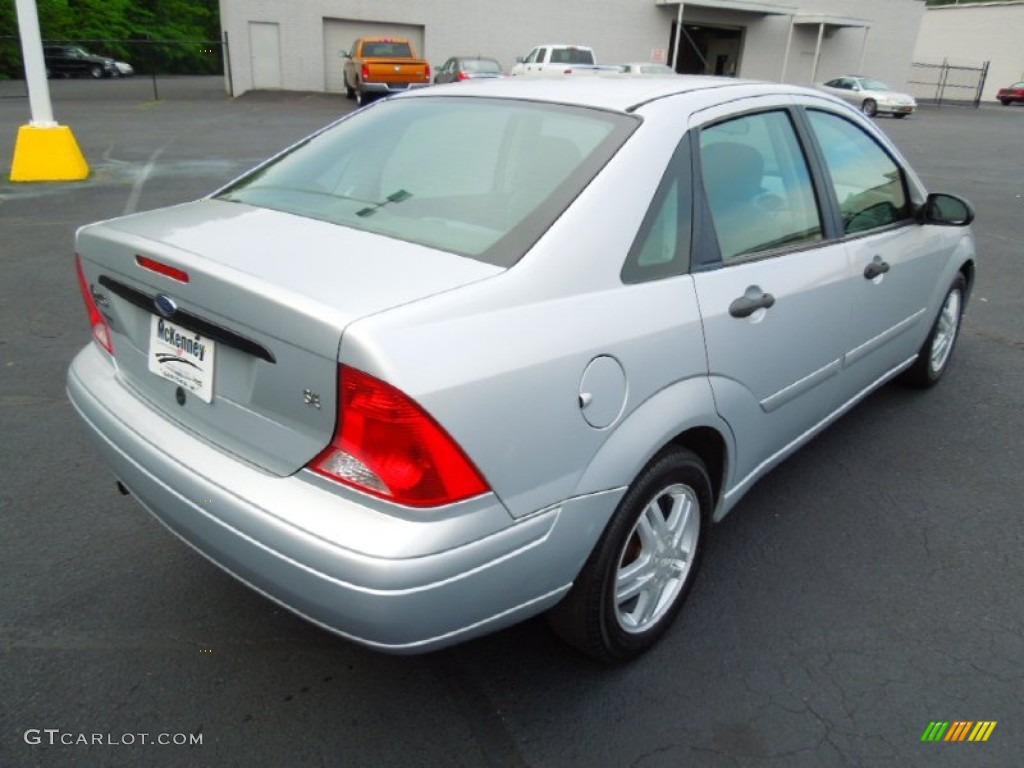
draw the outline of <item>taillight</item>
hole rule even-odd
[[[93,338],[99,344],[109,353],[113,356],[113,349],[110,334],[110,329],[99,309],[93,296],[91,287],[86,279],[80,255],[76,253],[76,268],[80,290],[88,312]]]
[[[368,81],[370,77],[369,70],[369,66],[364,63],[361,68],[361,77],[363,81]]]
[[[466,72],[460,71],[457,76],[457,79],[460,81],[468,80],[469,76]]]
[[[449,504],[487,492],[489,487],[469,458],[440,425],[415,402],[395,387],[356,369],[339,366],[339,405],[337,426],[330,445],[308,465],[319,474],[374,495],[408,506],[423,507]]]
[[[429,63],[425,63],[425,69],[424,80],[429,81],[431,76],[431,69]]]

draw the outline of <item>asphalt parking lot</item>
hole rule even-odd
[[[573,766],[1011,766],[1024,754],[1024,516],[1024,316],[1020,313],[1024,276],[1019,230],[1024,214],[1024,179],[1018,159],[1024,108],[924,108],[909,120],[879,119],[931,189],[963,194],[978,208],[979,275],[953,365],[942,385],[925,393],[888,385],[760,482],[713,534],[707,560],[682,617],[657,649],[628,667],[598,667],[554,641],[541,619],[426,657],[387,657],[350,645],[276,608],[188,550],[118,491],[89,445],[64,394],[64,372],[89,335],[72,263],[73,233],[80,224],[200,197],[260,160],[352,108],[343,97],[320,94],[254,94],[228,101],[217,78],[180,78],[160,83],[160,102],[146,80],[54,82],[55,117],[72,128],[94,171],[89,181],[63,184],[7,183],[16,129],[29,118],[22,83],[0,83],[0,514],[0,766],[100,765],[467,766],[558,768]],[[987,743],[921,743],[922,732],[932,720],[998,722]],[[144,744],[142,735],[202,734],[202,745]],[[64,735],[102,734],[105,743],[59,743]]]

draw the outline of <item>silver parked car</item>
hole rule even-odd
[[[887,114],[897,118],[903,118],[913,113],[917,106],[916,101],[911,95],[894,91],[885,83],[877,79],[863,76],[845,76],[832,79],[819,85],[820,89],[853,105],[871,118],[879,114]]]
[[[448,59],[441,67],[437,68],[434,78],[434,84],[443,84],[475,79],[501,78],[505,76],[499,62],[494,59],[477,56],[456,56]]]
[[[859,112],[814,90],[726,79],[498,80],[439,87],[378,102],[309,137],[204,200],[91,225],[77,232],[77,269],[94,336],[69,367],[68,395],[121,486],[176,535],[255,590],[323,627],[381,651],[411,653],[447,646],[547,611],[558,634],[600,660],[630,659],[662,637],[694,582],[711,526],[731,509],[755,481],[878,386],[899,375],[922,387],[937,383],[949,366],[976,267],[970,205],[958,197],[928,192],[895,147]]]

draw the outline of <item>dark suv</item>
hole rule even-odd
[[[98,79],[105,77],[116,77],[118,73],[114,60],[106,57],[90,54],[79,46],[67,45],[44,46],[44,57],[47,77],[90,77]]]

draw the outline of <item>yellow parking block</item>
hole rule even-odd
[[[88,178],[90,169],[69,126],[42,127],[25,125],[19,128],[10,175],[10,181],[74,181]]]

